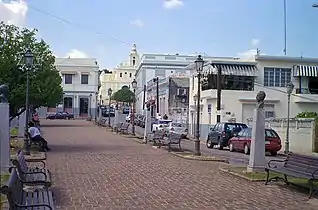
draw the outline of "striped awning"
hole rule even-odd
[[[213,64],[207,65],[203,68],[203,73],[204,75],[213,74],[217,74],[217,69],[220,67],[223,75],[228,75],[247,76],[257,76],[258,74],[257,68],[256,65],[238,64],[215,64],[211,63]]]
[[[297,76],[310,77],[318,77],[318,66],[299,65],[298,65],[294,67],[293,72],[293,76]]]

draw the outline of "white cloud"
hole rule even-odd
[[[164,0],[163,7],[166,9],[173,9],[178,8],[183,6],[184,4],[182,0]]]
[[[6,1],[0,0],[0,21],[4,21],[7,24],[12,24],[20,27],[25,25],[26,16],[28,11],[28,6],[25,0],[18,0]]]
[[[132,21],[131,20],[130,24],[139,28],[142,28],[144,26],[144,22],[142,20],[138,19],[137,19]]]
[[[67,53],[66,57],[75,58],[88,58],[88,55],[84,52],[76,49],[72,49],[69,53]]]
[[[252,46],[257,46],[260,42],[260,40],[258,39],[252,39],[251,42]]]

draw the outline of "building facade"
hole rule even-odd
[[[107,105],[109,102],[108,89],[110,88],[112,89],[112,93],[114,93],[119,90],[124,86],[126,86],[130,87],[133,80],[135,78],[136,68],[139,62],[139,54],[138,54],[136,45],[134,44],[130,53],[129,56],[128,60],[121,63],[115,68],[111,71],[102,73],[100,78],[101,80],[101,87],[99,91],[99,95],[101,96],[102,102],[101,104]]]
[[[136,93],[136,113],[142,113],[143,107],[143,103],[146,101],[143,101],[144,93],[148,99],[152,97],[146,95],[148,90],[144,91],[144,86],[147,86],[147,82],[152,81],[153,79],[158,77],[160,81],[165,78],[169,78],[170,76],[179,75],[190,75],[191,69],[185,69],[189,64],[193,63],[196,58],[196,55],[181,55],[177,54],[173,55],[165,54],[143,54],[137,67],[136,72],[136,79],[138,86]],[[162,89],[163,95],[167,94],[166,90]],[[164,97],[166,101],[161,103],[165,103],[168,101],[168,97]],[[167,109],[163,111],[168,111]]]
[[[66,111],[73,114],[77,118],[95,117],[97,104],[98,95],[99,75],[99,68],[98,63],[96,59],[90,58],[56,58],[55,64],[62,78],[63,98],[60,103],[56,107],[40,108],[40,116],[46,115],[49,113],[60,111]]]
[[[189,75],[183,74],[175,74],[168,77],[159,79],[158,87],[159,105],[159,114],[162,116],[167,114],[170,120],[181,122],[187,122],[188,118],[189,96]],[[157,84],[155,80],[151,80],[147,82],[147,96],[146,101],[155,101],[151,107],[151,116],[155,117],[157,110],[156,111],[157,106],[156,102],[157,92]]]
[[[252,118],[256,103],[256,96],[259,91],[265,91],[266,95],[264,110],[265,109],[265,118],[287,118],[287,84],[291,81],[295,86],[291,96],[290,117],[294,117],[299,113],[306,111],[311,112],[318,112],[318,65],[318,59],[312,58],[303,58],[280,56],[256,55],[254,62],[247,62],[243,60],[235,59],[224,60],[222,61],[215,59],[206,63],[204,68],[205,76],[204,81],[202,85],[200,117],[201,121],[201,138],[206,138],[208,132],[209,126],[216,124],[216,117],[217,113],[216,108],[217,97],[216,82],[216,76],[217,68],[221,68],[222,72],[222,77],[221,84],[222,88],[221,99],[221,121],[234,121],[247,123],[248,119]],[[189,130],[194,133],[196,111],[194,97],[197,92],[197,78],[193,76],[190,80],[190,124],[194,127]]]

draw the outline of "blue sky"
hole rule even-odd
[[[212,56],[236,56],[240,53],[249,53],[254,49],[259,48],[262,53],[273,55],[283,55],[284,43],[283,0],[183,0],[176,8],[164,8],[164,0],[46,0],[27,0],[28,9],[25,16],[25,26],[39,29],[39,36],[46,40],[51,46],[55,54],[59,56],[64,56],[72,50],[81,51],[90,57],[94,57],[98,59],[102,67],[112,68],[120,62],[126,59],[131,48],[132,43],[136,43],[141,52],[173,53],[190,54],[197,52],[205,53]],[[311,7],[313,3],[318,3],[318,0],[287,0],[287,54],[293,56],[318,57],[318,9]],[[34,9],[35,8],[69,21],[71,24],[66,23]],[[0,0],[1,4],[9,2]],[[6,18],[0,14],[0,19]]]

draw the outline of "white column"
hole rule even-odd
[[[24,137],[25,127],[25,122],[26,112],[24,112],[19,116],[18,133],[18,137]]]
[[[151,116],[150,107],[148,110],[146,107],[145,111],[146,115],[145,123],[144,136],[144,140],[142,140],[146,143],[147,141],[147,137],[149,133],[150,135],[151,131]]]
[[[5,172],[7,173],[10,166],[10,132],[9,113],[9,104],[5,102],[6,103],[0,103],[0,114],[1,118],[0,123],[0,145],[1,143],[0,150],[0,172]]]
[[[265,152],[265,117],[264,108],[256,108],[254,111],[253,124],[252,131],[252,135],[250,151],[249,164],[247,167],[247,171],[249,172],[258,171],[264,171],[266,165]]]

